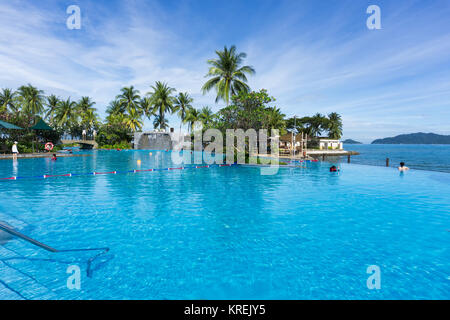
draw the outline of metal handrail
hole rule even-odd
[[[10,234],[20,238],[30,243],[48,251],[53,252],[58,252],[58,250],[51,247],[38,241],[27,236],[5,225],[0,223],[0,229]]]

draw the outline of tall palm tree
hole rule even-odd
[[[81,114],[88,112],[90,110],[96,111],[95,110],[95,108],[93,107],[95,104],[95,102],[91,100],[91,98],[87,96],[83,96],[85,97],[81,97],[80,101],[78,103],[78,108]]]
[[[69,97],[67,100],[64,100],[59,103],[57,108],[55,112],[55,115],[53,120],[57,127],[70,128],[73,124],[77,122],[78,117],[77,108],[77,104],[75,101],[71,101]]]
[[[154,118],[153,124],[155,129],[159,127],[161,129],[166,129],[168,127],[168,123],[167,119],[163,118],[162,119],[160,115],[155,115],[155,120]]]
[[[203,94],[210,91],[214,87],[217,94],[216,99],[216,103],[221,99],[226,102],[227,106],[228,106],[231,96],[237,94],[242,91],[246,92],[250,91],[250,87],[246,84],[247,80],[246,74],[251,75],[255,73],[253,67],[247,65],[241,66],[246,55],[244,52],[236,53],[236,48],[233,44],[229,49],[225,46],[223,51],[217,50],[215,51],[219,58],[206,61],[210,66],[209,71],[205,77],[212,77],[202,87]]]
[[[165,114],[167,112],[171,112],[174,104],[174,98],[172,95],[175,89],[170,87],[165,83],[157,81],[154,86],[150,86],[154,91],[149,92],[151,105],[153,106],[153,113],[158,114],[159,127],[162,129],[166,127]]]
[[[141,130],[143,124],[141,119],[142,115],[140,110],[135,109],[130,109],[130,110],[129,114],[125,116],[124,120],[125,124],[129,130],[130,129],[133,132],[137,131],[138,129]]]
[[[342,120],[341,116],[337,113],[333,112],[328,115],[328,125],[329,137],[333,139],[340,139],[342,135]]]
[[[17,110],[18,112],[16,102],[15,104],[16,93],[10,89],[6,88],[4,88],[0,93],[0,114],[5,114],[9,111],[16,114]]]
[[[47,100],[46,102],[47,108],[46,113],[44,118],[52,122],[53,117],[58,106],[60,102],[60,99],[56,96],[52,94],[45,99]]]
[[[188,123],[188,127],[190,132],[192,132],[194,123],[198,121],[200,121],[200,113],[197,109],[193,108],[189,108],[186,115],[185,122]]]
[[[269,131],[269,135],[271,129],[277,129],[282,131],[284,130],[286,126],[286,122],[284,119],[285,115],[281,113],[280,109],[275,107],[270,107],[266,109],[267,124],[267,128]]]
[[[19,87],[18,92],[18,98],[22,107],[22,111],[30,117],[28,118],[33,118],[34,116],[39,115],[43,112],[44,108],[44,100],[43,91],[38,89],[30,84],[26,85],[28,86],[23,86]]]
[[[152,105],[151,97],[145,97],[141,100],[140,105],[141,103],[141,108],[145,116],[150,120],[151,117],[155,115]]]
[[[107,120],[108,118],[108,117],[123,113],[124,113],[125,110],[122,107],[118,99],[114,99],[116,100],[111,101],[108,106],[106,110],[107,115],[108,113]]]
[[[199,119],[205,127],[208,127],[214,119],[214,114],[211,109],[210,107],[205,106],[200,110]]]
[[[89,109],[81,115],[81,122],[83,125],[83,127],[89,130],[91,130],[95,128],[97,126],[98,122],[98,116],[94,108],[90,109]]]
[[[179,93],[174,102],[173,112],[178,112],[178,116],[179,116],[181,120],[180,125],[180,132],[181,134],[181,129],[182,123],[185,123],[186,116],[189,109],[192,108],[193,98],[191,98],[187,92],[185,93]]]
[[[138,114],[141,108],[140,100],[141,98],[138,90],[137,90],[133,88],[135,87],[131,86],[129,87],[125,87],[121,89],[121,94],[118,95],[116,99],[118,99],[120,104],[123,109],[129,113],[130,113],[130,110],[135,110]]]

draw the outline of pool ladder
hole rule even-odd
[[[0,222],[0,229],[10,234],[28,242],[47,251],[54,253],[70,252],[93,251],[101,251],[96,255],[92,257],[88,260],[87,267],[87,273],[88,277],[92,277],[92,271],[91,266],[93,261],[98,257],[102,255],[107,253],[110,249],[108,247],[98,248],[76,249],[58,250],[29,237],[5,225]]]

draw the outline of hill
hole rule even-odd
[[[362,144],[361,142],[350,139],[347,139],[342,142],[345,144]]]
[[[393,137],[383,138],[385,139],[378,139],[374,140],[371,144],[450,144],[450,135],[442,135],[431,133],[424,133],[420,132],[418,133],[404,134]]]

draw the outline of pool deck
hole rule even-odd
[[[17,159],[21,159],[40,158],[51,158],[54,154],[50,152],[51,153],[33,153],[19,154],[17,155]],[[77,157],[92,156],[89,154],[74,154],[55,152],[56,153],[58,158],[67,157]],[[1,155],[0,156],[0,160],[4,160],[13,159],[13,155],[11,154],[3,154]]]

